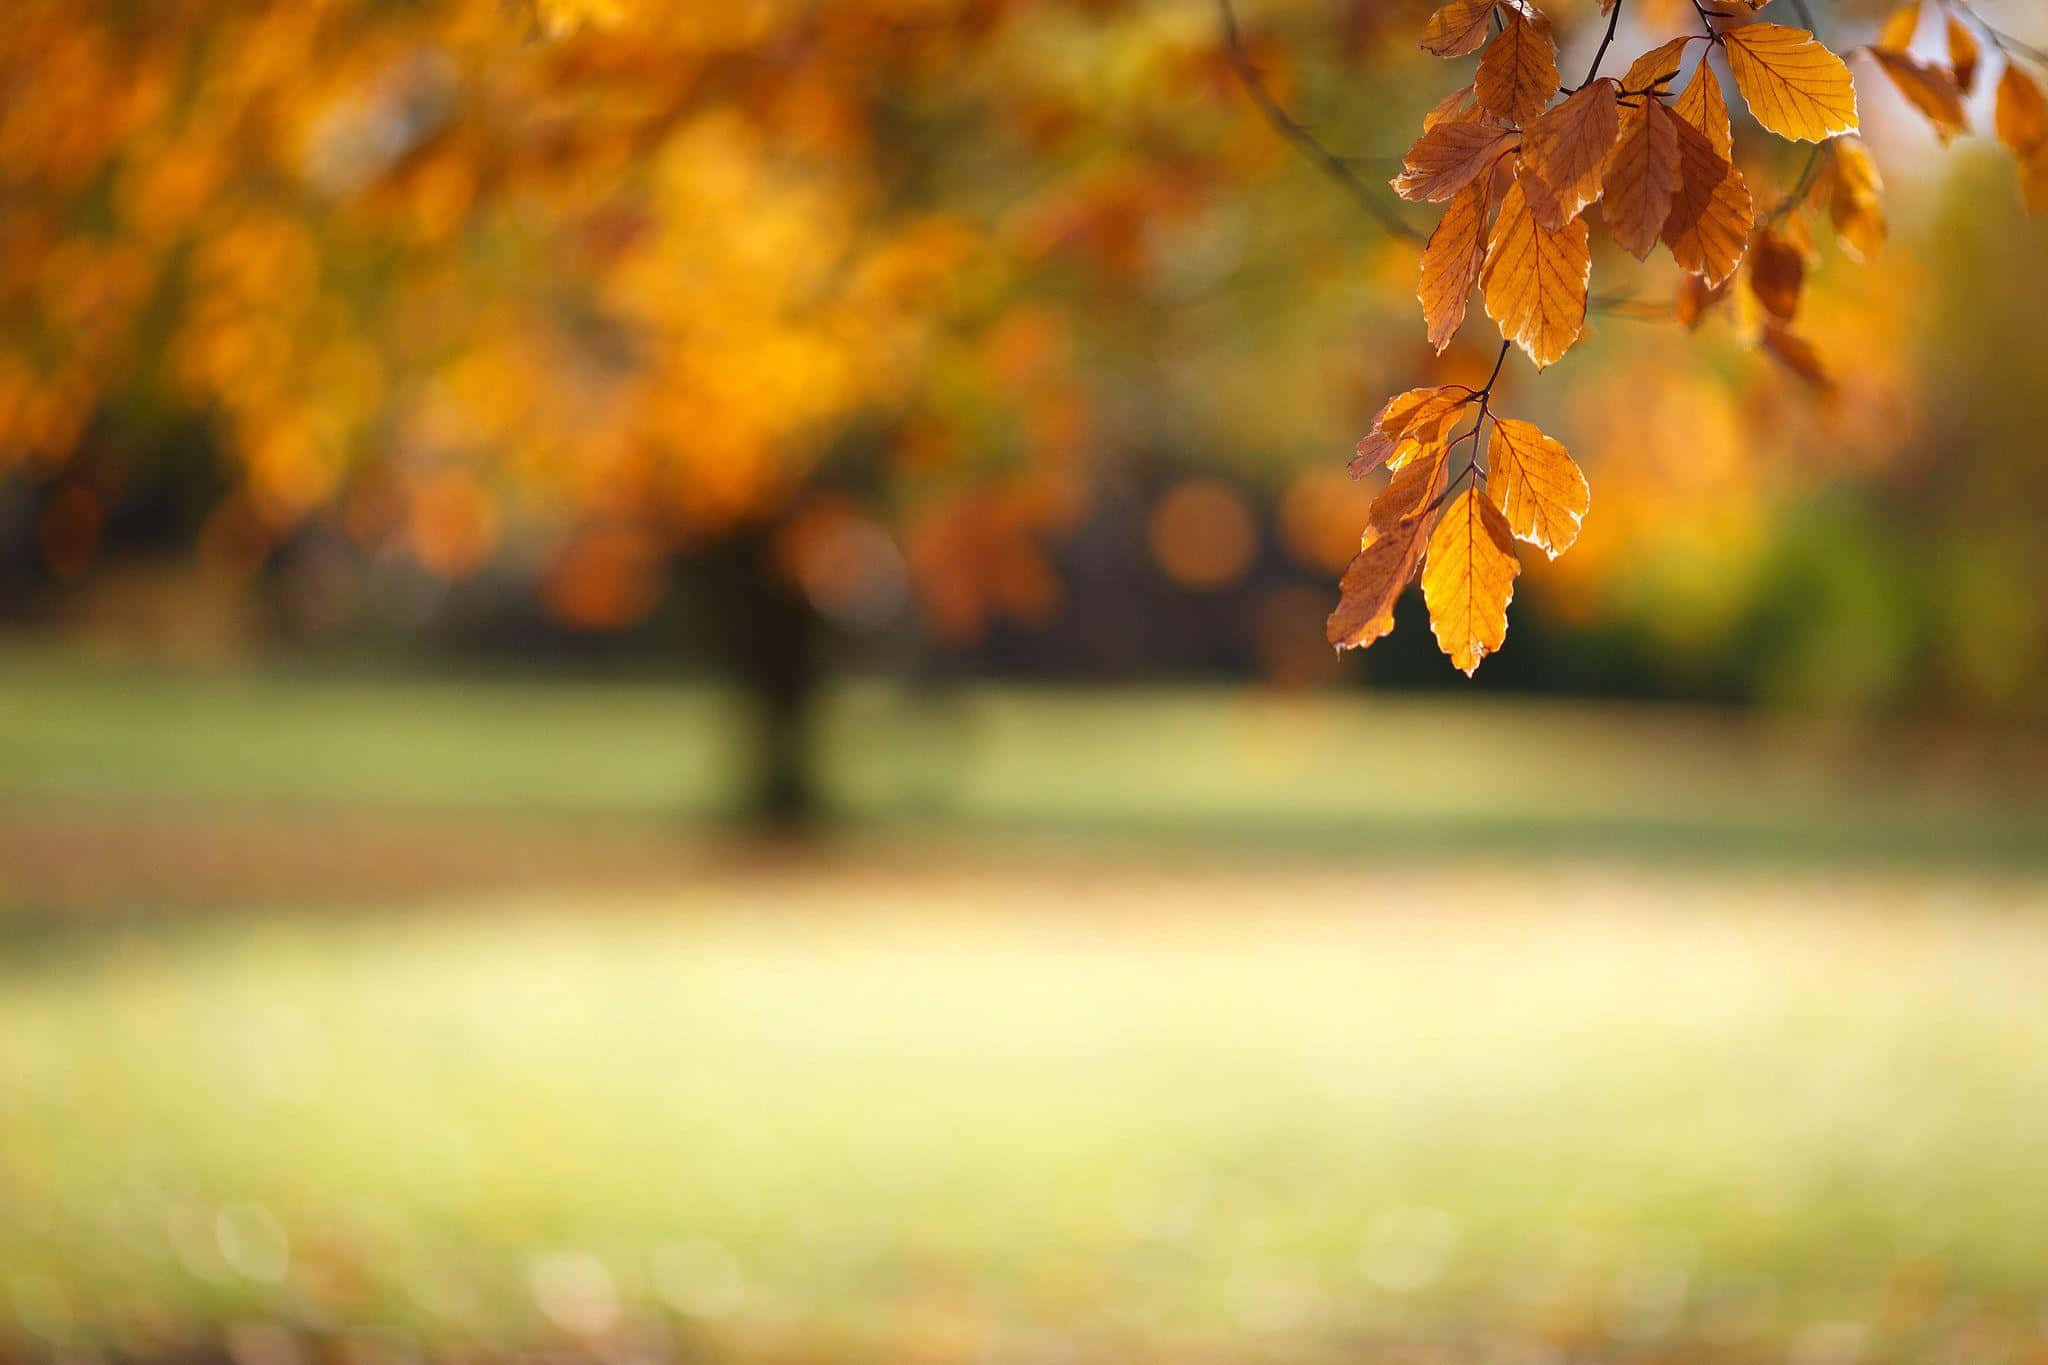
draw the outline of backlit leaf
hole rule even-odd
[[[1586,479],[1563,445],[1524,420],[1506,419],[1497,424],[1490,441],[1487,489],[1515,537],[1540,547],[1553,559],[1575,542],[1591,499]]]
[[[1749,283],[1754,296],[1767,312],[1781,321],[1789,322],[1796,316],[1805,274],[1805,259],[1798,247],[1786,236],[1775,228],[1767,228],[1758,234],[1748,253]]]
[[[1858,137],[1846,136],[1831,143],[1833,153],[1829,205],[1832,222],[1845,250],[1855,259],[1863,262],[1876,256],[1885,239],[1886,227],[1882,205],[1882,180],[1867,147]]]
[[[1560,228],[1599,196],[1607,162],[1620,128],[1616,81],[1603,78],[1591,83],[1526,126],[1522,138],[1520,166],[1532,211],[1542,227]]]
[[[1500,326],[1502,337],[1522,347],[1539,369],[1554,363],[1573,346],[1583,331],[1590,271],[1589,229],[1582,216],[1555,230],[1542,227],[1532,214],[1519,176],[1508,190],[1490,235],[1482,283],[1488,315]]]
[[[1441,122],[1426,131],[1406,154],[1403,172],[1391,182],[1396,192],[1406,199],[1433,202],[1448,200],[1485,171],[1518,136],[1515,132],[1488,124],[1454,120]]]
[[[1406,463],[1418,449],[1440,444],[1469,396],[1463,388],[1446,386],[1414,389],[1391,398],[1374,418],[1372,430],[1358,442],[1348,469],[1353,478],[1361,478],[1382,465],[1399,466]]]
[[[2024,162],[2048,144],[2048,96],[2031,76],[2009,61],[2000,79],[1996,94],[1994,124],[1998,139],[2018,158]]]
[[[1981,48],[1969,27],[1954,14],[1946,15],[1946,38],[1955,85],[1966,96],[1972,92],[1981,59]]]
[[[1431,16],[1424,29],[1420,44],[1425,50],[1446,58],[1465,55],[1478,49],[1486,40],[1496,8],[1494,0],[1450,0]]]
[[[1730,116],[1718,75],[1703,59],[1685,90],[1671,105],[1671,112],[1706,135],[1711,146],[1724,159],[1732,158],[1733,140]]]
[[[1499,510],[1479,490],[1468,487],[1446,508],[1430,537],[1422,581],[1435,639],[1456,666],[1470,676],[1488,654],[1496,652],[1505,641],[1507,611],[1520,565],[1514,551],[1511,531]]]
[[[1670,40],[1640,57],[1629,68],[1622,82],[1623,87],[1631,91],[1643,91],[1662,86],[1667,87],[1680,71],[1687,46],[1698,39],[1694,37],[1681,37]]]
[[[1453,198],[1421,254],[1419,293],[1430,341],[1441,354],[1464,322],[1470,293],[1478,280],[1485,257],[1489,222],[1493,207],[1490,176],[1469,185]]]
[[[1414,576],[1422,559],[1434,519],[1430,513],[1445,489],[1448,460],[1441,448],[1431,456],[1416,460],[1400,472],[1374,502],[1360,551],[1349,564],[1340,583],[1340,602],[1326,622],[1326,640],[1339,649],[1366,647],[1393,629],[1395,603]]]
[[[1967,128],[1967,118],[1956,81],[1947,69],[1921,60],[1908,54],[1873,47],[1869,52],[1903,96],[1928,118],[1940,140],[1945,144]]]
[[[1518,126],[1526,126],[1546,108],[1557,91],[1559,83],[1555,42],[1548,32],[1523,16],[1519,10],[1509,9],[1505,28],[1489,43],[1479,63],[1474,87],[1480,104],[1491,113]]]
[[[1681,179],[1681,165],[1675,117],[1657,99],[1644,99],[1638,107],[1623,112],[1619,139],[1613,149],[1606,172],[1603,217],[1616,243],[1640,258],[1646,258],[1659,239]]]
[[[1722,39],[1736,83],[1756,118],[1767,130],[1792,140],[1820,141],[1835,134],[1852,131],[1859,125],[1852,76],[1843,61],[1805,30],[1769,23],[1756,23],[1726,31]]]
[[[1742,172],[1714,149],[1706,134],[1684,120],[1675,120],[1681,163],[1681,180],[1662,234],[1681,268],[1705,277],[1709,285],[1719,285],[1729,278],[1740,263],[1753,225],[1753,203]]]
[[[1919,27],[1921,11],[1921,0],[1906,0],[1890,13],[1881,28],[1873,46],[1902,52],[1909,48]]]

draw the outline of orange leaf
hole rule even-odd
[[[1805,30],[1769,23],[1756,23],[1726,31],[1722,39],[1736,83],[1756,118],[1766,129],[1791,140],[1820,141],[1838,133],[1854,131],[1858,124],[1856,97],[1850,72],[1844,62]]]
[[[1748,253],[1749,281],[1752,293],[1767,312],[1784,322],[1790,322],[1796,315],[1805,273],[1805,257],[1791,240],[1774,228],[1765,228],[1757,236]]]
[[[1538,116],[1523,132],[1520,165],[1537,222],[1546,228],[1558,229],[1599,197],[1607,161],[1620,130],[1616,82],[1605,78],[1593,81],[1559,105]]]
[[[1629,109],[1622,118],[1620,136],[1613,150],[1606,173],[1603,215],[1611,235],[1619,245],[1643,260],[1655,246],[1681,182],[1681,165],[1676,120],[1660,101],[1646,97],[1638,108]]]
[[[1740,263],[1753,223],[1753,203],[1742,173],[1713,147],[1707,135],[1684,120],[1675,120],[1681,161],[1681,181],[1662,233],[1681,268],[1705,276],[1709,284],[1718,286],[1730,277]]]
[[[1505,28],[1489,43],[1479,63],[1474,87],[1480,104],[1491,113],[1518,126],[1524,126],[1547,108],[1559,85],[1555,41],[1547,31],[1525,18],[1520,10],[1510,8]]]
[[[1453,198],[1422,252],[1418,292],[1431,342],[1441,354],[1464,322],[1470,293],[1479,277],[1486,253],[1487,231],[1494,204],[1490,176],[1470,184]]]
[[[1685,90],[1672,104],[1670,111],[1703,133],[1721,158],[1732,159],[1733,143],[1731,120],[1719,78],[1709,64],[1703,60],[1696,69],[1694,77]]]
[[[1972,92],[1981,58],[1981,49],[1970,28],[1952,13],[1946,15],[1946,37],[1955,84],[1965,97]]]
[[[2007,62],[1996,92],[1995,129],[2000,141],[2023,163],[2048,144],[2048,97],[2037,82],[2013,63]]]
[[[1518,134],[1492,125],[1465,121],[1444,121],[1427,130],[1405,155],[1403,172],[1392,181],[1393,188],[1405,199],[1438,202],[1451,198],[1491,166]]]
[[[1587,481],[1563,445],[1524,420],[1506,419],[1497,424],[1490,443],[1487,489],[1515,537],[1540,547],[1553,559],[1574,544],[1591,501]]]
[[[1440,646],[1469,677],[1488,654],[1496,652],[1505,641],[1506,611],[1513,595],[1513,582],[1520,569],[1509,527],[1499,510],[1475,488],[1467,488],[1448,506],[1430,538],[1422,581],[1433,630]]]
[[[1361,549],[1347,567],[1340,583],[1340,602],[1326,622],[1326,639],[1339,649],[1366,647],[1393,629],[1395,603],[1416,572],[1429,539],[1432,508],[1443,493],[1448,460],[1441,450],[1433,458],[1415,461],[1402,471],[1375,501]]]
[[[1425,50],[1446,58],[1464,55],[1476,50],[1485,42],[1495,9],[1495,0],[1451,0],[1433,14],[1425,26],[1420,44]]]
[[[1374,418],[1373,429],[1357,443],[1354,456],[1347,469],[1353,478],[1360,478],[1383,464],[1398,467],[1408,462],[1419,449],[1441,444],[1469,395],[1467,391],[1453,386],[1414,389],[1390,399]]]
[[[1624,88],[1633,91],[1644,91],[1669,84],[1679,73],[1686,48],[1696,37],[1681,37],[1669,41],[1639,57],[1628,70],[1622,82]]]
[[[1766,323],[1760,340],[1764,349],[1823,395],[1832,397],[1836,390],[1835,381],[1810,342],[1775,323]]]
[[[1869,52],[1904,96],[1928,118],[1940,140],[1945,144],[1967,129],[1967,118],[1956,81],[1948,70],[1903,53],[1873,47]]]
[[[1424,451],[1397,471],[1372,504],[1361,540],[1361,549],[1398,530],[1403,524],[1430,511],[1445,487],[1448,464],[1448,446],[1439,444]]]
[[[1877,47],[1895,51],[1904,51],[1909,48],[1919,27],[1921,11],[1921,0],[1906,0],[1887,17],[1874,44]]]
[[[1876,256],[1885,239],[1886,227],[1881,201],[1882,181],[1868,149],[1857,136],[1845,136],[1832,142],[1833,155],[1830,182],[1830,214],[1843,248],[1858,262]]]
[[[1589,230],[1582,216],[1555,230],[1542,227],[1532,214],[1519,176],[1508,190],[1490,235],[1482,280],[1487,313],[1500,327],[1503,338],[1520,345],[1539,369],[1557,361],[1574,345],[1583,331],[1590,271]]]

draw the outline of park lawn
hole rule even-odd
[[[713,869],[663,894],[499,896],[363,914],[212,917],[183,927],[19,944],[0,964],[0,1330],[33,1356],[107,1347],[135,1356],[307,1360],[317,1348],[459,1355],[543,1347],[621,1358],[840,1360],[1824,1359],[2028,1361],[2043,1353],[2048,1213],[2048,892],[2032,880],[1764,868],[1688,872],[1578,861],[1375,864],[1312,858],[992,859],[841,852],[790,864]]]

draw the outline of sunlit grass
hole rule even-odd
[[[1418,864],[875,864],[857,860],[705,876],[670,896],[620,903],[563,898],[473,904],[402,917],[219,922],[179,934],[57,946],[0,967],[0,1279],[0,1319],[41,1347],[115,1339],[135,1349],[373,1328],[401,1342],[719,1343],[718,1352],[941,1359],[1109,1358],[1212,1347],[1234,1358],[1283,1358],[1370,1341],[1442,1340],[1487,1360],[1501,1343],[1651,1351],[1678,1341],[1737,1355],[1863,1343],[1879,1358],[2007,1359],[2042,1346],[2040,1229],[2048,1225],[2048,929],[2041,891],[2024,886],[1757,874],[1703,879],[1571,867],[1432,870]]]

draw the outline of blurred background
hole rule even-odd
[[[0,42],[0,1361],[742,1360],[747,1361],[2048,1361],[2048,592],[2043,591],[2048,224],[2024,218],[2011,163],[1982,137],[1947,147],[1859,62],[1864,128],[1887,182],[1890,242],[1860,265],[1829,240],[1799,325],[1821,364],[1781,365],[1734,307],[1686,330],[1670,264],[1599,255],[1589,340],[1542,378],[1510,358],[1499,405],[1564,439],[1594,487],[1581,542],[1520,579],[1507,647],[1469,684],[1440,657],[1416,601],[1369,653],[1334,655],[1321,629],[1374,489],[1345,478],[1349,447],[1392,392],[1486,375],[1498,344],[1480,313],[1439,362],[1414,304],[1415,255],[1279,139],[1247,98],[1211,4],[1171,0],[11,0]],[[1243,54],[1280,102],[1375,185],[1465,69],[1417,52],[1423,0],[1241,0]],[[1793,187],[1804,160],[1737,123],[1763,200]],[[1628,55],[1691,26],[1689,5],[1627,0]],[[1591,1],[1554,5],[1568,70],[1597,44]],[[1877,8],[1811,0],[1837,49],[1868,38]],[[1984,0],[1988,19],[2040,43],[2037,6]]]

